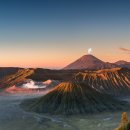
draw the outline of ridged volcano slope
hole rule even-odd
[[[4,77],[17,73],[19,70],[22,70],[22,68],[14,67],[0,67],[0,80]]]
[[[122,109],[124,105],[122,105],[122,103],[111,97],[107,95],[102,94],[94,89],[84,84],[80,84],[76,82],[63,82],[60,84],[50,92],[46,95],[38,99],[28,100],[22,103],[22,105],[26,110],[33,111],[40,113],[62,114],[81,114],[99,112],[106,111],[117,110]]]
[[[85,73],[79,72],[79,73],[75,75],[75,80],[77,80],[77,81],[86,83],[93,88],[95,88],[97,90],[101,92],[105,92],[106,93],[115,95],[122,94],[130,93],[130,70],[123,68],[115,68],[113,69],[108,69],[96,71],[86,71]]]
[[[0,80],[0,88],[10,87],[15,85],[18,84],[19,84],[24,81],[27,80],[27,77],[32,74],[34,73],[34,69],[22,69],[18,70],[15,74],[8,75],[4,77]]]
[[[17,86],[18,85],[22,83],[28,79],[31,79],[38,82],[43,82],[48,80],[48,79],[61,81],[65,81],[72,80],[74,75],[75,74],[79,72],[83,72],[86,70],[54,70],[39,68],[6,68],[4,69],[0,68],[0,88],[4,88],[11,87],[15,85]]]

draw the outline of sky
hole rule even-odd
[[[88,47],[93,49],[93,55],[104,61],[109,62],[114,62],[119,60],[123,60],[130,61],[130,0],[0,0],[0,61],[0,66],[34,67],[51,68],[57,69],[62,68],[73,61],[77,59],[83,55],[87,54]]]

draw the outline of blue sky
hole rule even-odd
[[[22,66],[43,67],[58,68],[62,67],[86,53],[88,48],[92,47],[94,51],[93,52],[96,56],[103,60],[113,62],[121,59],[130,61],[129,54],[119,48],[122,47],[130,50],[130,0],[25,0],[0,0],[0,42],[1,48],[0,55],[2,55],[1,62],[1,66]]]

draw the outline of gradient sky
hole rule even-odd
[[[105,61],[114,62],[118,60],[125,60],[130,61],[130,0],[0,0],[0,61],[0,66],[9,66],[32,67],[57,68],[61,68],[65,66],[76,59],[87,53],[87,49],[91,47],[93,50],[93,55]]]

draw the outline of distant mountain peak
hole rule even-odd
[[[86,54],[88,55],[84,55],[75,61],[71,63],[62,69],[66,69],[64,70],[71,69],[69,70],[74,69],[82,69],[95,70],[108,68],[112,68],[117,67],[117,65],[110,63],[107,62],[107,63],[90,54]]]
[[[120,67],[126,68],[130,69],[130,62],[122,60],[120,60],[114,63]]]
[[[119,64],[128,64],[129,63],[130,65],[130,62],[124,60],[120,60],[114,63],[121,65]]]

